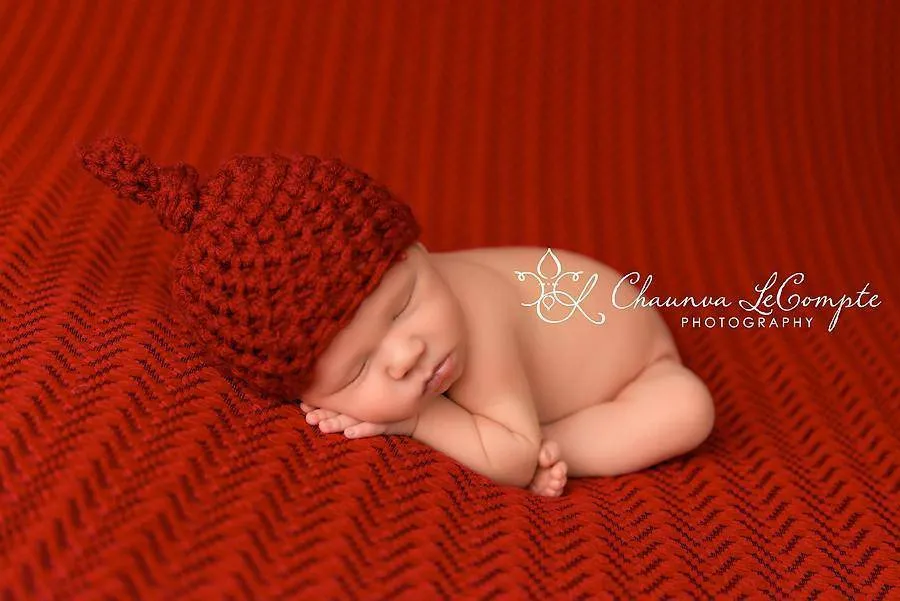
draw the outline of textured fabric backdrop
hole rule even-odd
[[[900,2],[212,2],[2,2],[0,12],[0,599],[248,598],[371,599],[680,598],[899,599],[900,595],[900,421],[898,239],[900,235]],[[430,251],[508,245],[565,248],[592,255],[619,270],[654,274],[653,294],[755,297],[753,289],[773,273],[805,272],[804,294],[852,295],[865,284],[884,301],[876,308],[845,310],[834,332],[827,332],[831,309],[791,313],[816,317],[812,328],[681,328],[682,309],[663,309],[687,363],[710,384],[718,410],[714,434],[694,452],[638,474],[570,482],[562,498],[543,498],[492,483],[412,439],[383,437],[353,441],[317,432],[293,402],[273,407],[205,365],[171,310],[166,272],[180,240],[162,230],[149,210],[117,199],[78,165],[73,146],[105,133],[123,133],[161,164],[187,161],[207,177],[232,154],[277,151],[337,156],[365,171],[415,207]],[[696,310],[702,316],[743,314],[734,308]]]

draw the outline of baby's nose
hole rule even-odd
[[[392,377],[396,379],[402,379],[419,370],[425,369],[422,364],[426,356],[424,345],[409,344],[404,348],[397,351],[389,368],[389,372]]]
[[[395,361],[392,362],[389,370],[391,375],[394,379],[401,380],[419,372],[425,370],[424,362],[426,353],[412,353],[398,354]]]
[[[390,375],[394,378],[399,380],[407,377],[418,369],[420,364],[419,360],[403,360],[392,363],[389,369]]]

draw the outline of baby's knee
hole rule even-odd
[[[715,405],[710,391],[701,378],[678,361],[664,360],[647,369],[661,385],[657,390],[664,391],[667,403],[671,403],[680,423],[685,430],[682,434],[686,440],[692,444],[691,448],[698,446],[711,434],[715,421]]]
[[[686,425],[693,434],[692,438],[696,440],[695,446],[698,446],[709,437],[713,429],[715,421],[715,405],[711,394],[705,383],[693,372],[684,366],[680,366],[680,371],[674,376],[675,380],[673,384],[675,401],[681,404]]]

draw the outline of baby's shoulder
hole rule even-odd
[[[504,276],[494,263],[483,260],[483,255],[469,251],[459,251],[451,253],[443,253],[438,264],[438,270],[457,299],[470,322],[470,327],[492,329],[511,325],[502,318],[510,316],[510,308],[517,302],[517,296],[512,279]]]

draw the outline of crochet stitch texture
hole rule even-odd
[[[311,381],[315,363],[339,331],[350,322],[364,299],[375,289],[389,268],[406,257],[406,250],[422,233],[410,207],[365,173],[336,159],[322,159],[313,155],[289,156],[271,152],[268,156],[234,155],[200,188],[197,169],[190,165],[157,166],[134,144],[115,134],[76,149],[85,168],[122,198],[151,206],[165,229],[184,235],[185,242],[174,259],[172,293],[175,303],[211,364],[230,375],[241,379],[261,393],[282,399],[295,398]]]

